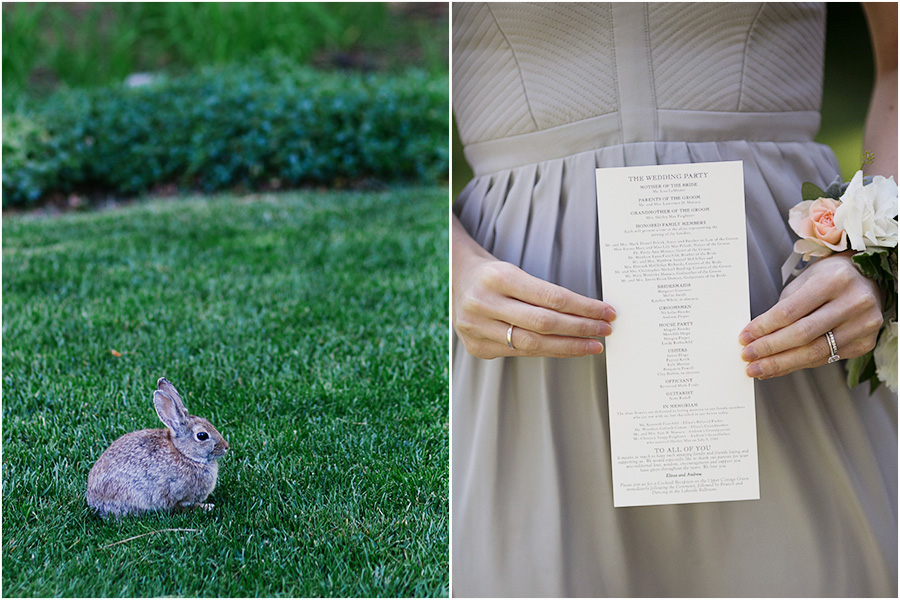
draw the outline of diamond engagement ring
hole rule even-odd
[[[512,334],[514,326],[510,325],[507,331],[506,340],[507,338],[507,343],[510,349],[514,351],[516,350],[512,342]]]
[[[837,353],[837,346],[834,335],[832,331],[825,332],[825,336],[829,346],[830,354],[831,354],[828,360],[829,365],[842,359]]]

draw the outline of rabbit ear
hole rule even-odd
[[[183,403],[179,394],[175,387],[165,378],[163,377],[158,379],[158,387],[157,389],[179,402],[183,408]]]
[[[162,391],[158,390],[153,393],[154,406],[160,420],[177,434],[183,432],[187,425],[189,416],[186,409],[177,394],[173,397]]]

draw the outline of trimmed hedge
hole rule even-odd
[[[209,192],[238,187],[257,189],[269,186],[339,185],[362,180],[431,182],[448,174],[448,89],[446,76],[412,72],[401,75],[325,73],[294,66],[282,60],[270,59],[247,65],[205,70],[195,75],[168,80],[137,88],[114,87],[60,91],[40,101],[19,99],[3,116],[3,206],[22,206],[40,201],[49,194],[79,192],[136,195],[167,184]]]

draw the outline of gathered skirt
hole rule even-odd
[[[840,362],[755,383],[761,499],[752,501],[613,508],[605,355],[572,359],[526,358],[476,359],[455,339],[452,351],[452,594],[462,596],[897,596],[897,398],[883,386],[871,396],[866,384],[850,391]],[[585,296],[602,298],[594,168],[741,160],[744,167],[751,311],[756,317],[776,303],[782,288],[781,265],[790,253],[794,239],[786,221],[789,208],[798,202],[804,180],[826,186],[840,171],[830,149],[812,142],[712,141],[708,142],[637,142],[578,152],[538,162],[508,154],[488,172],[481,169],[455,202],[453,210],[469,233],[494,256]]]

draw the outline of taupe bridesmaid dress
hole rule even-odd
[[[605,355],[576,359],[475,359],[454,341],[452,386],[452,592],[459,596],[897,596],[897,398],[884,389],[869,397],[868,385],[849,391],[841,363],[756,383],[761,500],[753,501],[623,508],[612,507]],[[591,297],[601,297],[594,168],[740,159],[744,163],[752,314],[757,316],[776,303],[782,287],[780,269],[794,242],[786,221],[804,180],[826,185],[840,172],[832,150],[812,141],[819,126],[825,19],[825,5],[773,3],[685,4],[453,3],[453,102],[462,142],[476,176],[455,202],[454,211],[470,234],[489,251],[539,277]]]

